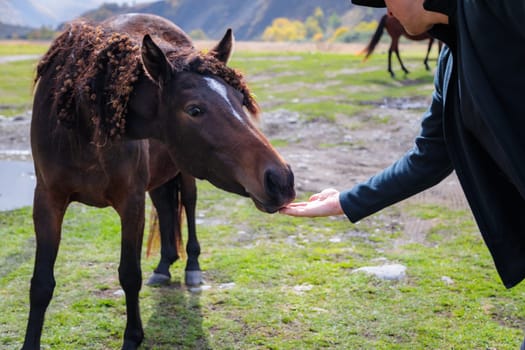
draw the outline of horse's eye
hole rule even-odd
[[[186,109],[186,113],[191,116],[194,117],[196,117],[202,114],[202,109],[197,106],[193,106],[195,105],[191,106]]]

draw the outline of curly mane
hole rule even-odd
[[[68,29],[55,39],[47,53],[43,56],[38,65],[35,83],[48,73],[52,78],[52,97],[57,116],[58,123],[70,128],[78,124],[78,117],[81,106],[86,106],[94,129],[94,141],[98,144],[104,144],[108,141],[124,134],[129,100],[135,83],[144,72],[140,52],[140,45],[137,40],[126,34],[106,30],[101,26],[96,26],[84,21],[70,23]],[[256,117],[259,112],[259,108],[241,73],[227,66],[212,56],[193,50],[175,50],[166,54],[176,72],[189,71],[204,75],[212,75],[220,77],[228,84],[242,93],[244,98],[243,104]]]
[[[127,110],[127,106],[133,86],[142,72],[139,53],[139,45],[126,35],[106,31],[100,26],[95,27],[85,22],[75,22],[70,24],[68,29],[56,38],[49,50],[38,64],[35,82],[47,73],[54,74],[53,99],[57,114],[58,123],[70,128],[77,124],[77,112],[82,101],[88,101],[87,105],[91,120],[94,126],[95,133],[94,137],[101,141],[122,134],[125,130],[125,118]]]

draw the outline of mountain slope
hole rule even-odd
[[[174,3],[162,1],[144,7],[142,11],[152,13],[161,14],[173,21],[187,31],[202,29],[208,36],[217,38],[229,27],[233,28],[237,38],[241,40],[252,39],[260,36],[266,27],[277,17],[284,17],[303,20],[314,12],[315,7],[321,6],[327,12],[343,13],[351,9],[347,2],[339,0],[308,1],[302,0],[253,0],[249,1],[241,0],[218,1],[214,0],[200,0],[198,8],[193,0],[181,0]]]
[[[50,23],[52,20],[51,16],[33,5],[30,0],[0,0],[0,23],[12,25],[22,25],[29,26],[33,24],[34,27],[38,27],[44,23]]]
[[[260,38],[265,28],[270,25],[275,18],[284,17],[303,21],[314,12],[315,8],[320,7],[327,17],[334,13],[341,16],[350,11],[358,13],[352,17],[359,20],[377,18],[379,13],[383,14],[384,10],[372,10],[352,6],[349,0],[325,0],[321,1],[315,0],[224,0],[220,1],[214,0],[173,0],[171,1],[158,1],[125,8],[112,5],[112,11],[109,11],[109,6],[104,5],[99,9],[85,13],[85,17],[101,20],[112,14],[128,12],[140,12],[156,14],[168,18],[187,32],[199,29],[204,31],[208,37],[216,39],[221,37],[227,28],[233,28],[237,40],[255,40]]]
[[[208,38],[216,39],[220,38],[228,28],[233,28],[237,40],[259,40],[266,27],[270,26],[275,18],[282,17],[304,21],[307,17],[313,14],[315,9],[319,7],[323,10],[325,17],[336,14],[340,17],[349,19],[354,25],[363,20],[370,20],[384,14],[384,10],[374,10],[361,7],[354,7],[349,0],[219,0],[170,0],[141,3],[134,5],[125,4],[120,6],[111,0],[95,9],[89,10],[97,0],[62,0],[58,1],[48,0],[0,0],[0,24],[10,24],[0,28],[0,37],[10,37],[15,33],[13,25],[38,28],[44,25],[56,28],[59,24],[72,19],[81,15],[96,21],[100,21],[115,14],[135,12],[151,13],[168,18],[189,33],[194,30],[202,30]]]
[[[43,26],[55,27],[62,22],[70,20],[91,9],[95,8],[98,2],[94,0],[44,0],[0,0],[0,23],[25,26],[36,28]],[[113,0],[107,0],[110,2]]]

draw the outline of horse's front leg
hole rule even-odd
[[[161,255],[159,263],[147,283],[149,285],[165,285],[170,283],[171,277],[169,270],[171,265],[179,258],[178,253],[176,248],[175,235],[180,235],[179,208],[179,192],[178,176],[149,192],[150,197],[154,205],[158,215],[161,244]]]
[[[189,286],[195,286],[203,283],[202,272],[198,260],[200,253],[200,246],[196,234],[195,213],[197,197],[197,190],[195,178],[189,175],[182,174],[180,175],[181,183],[181,200],[186,212],[188,232],[188,240],[186,250],[188,258],[185,271],[185,284]]]
[[[53,292],[55,287],[54,268],[61,236],[61,227],[64,215],[67,205],[67,199],[62,196],[52,193],[41,188],[41,186],[37,185],[34,196],[33,209],[33,217],[36,240],[36,252],[33,276],[31,280],[30,293],[30,309],[23,350],[29,350],[40,349],[40,342],[44,319],[46,310],[52,298]]]
[[[405,74],[408,74],[409,72],[409,70],[404,66],[406,65],[404,65],[399,53],[399,50],[396,49],[394,52],[395,52],[396,56],[401,67]]]
[[[139,294],[142,282],[141,269],[141,252],[145,218],[145,192],[136,192],[124,203],[115,208],[120,215],[122,231],[121,238],[121,251],[120,262],[118,270],[120,283],[125,293],[126,301],[127,319],[122,349],[136,349],[142,342],[144,335],[140,314],[139,303]]]

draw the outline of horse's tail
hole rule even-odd
[[[153,205],[150,212],[149,231],[147,240],[146,257],[150,257],[153,251],[158,251],[160,246],[160,230],[159,225],[158,214],[156,209]]]
[[[366,61],[372,53],[377,45],[383,33],[385,26],[387,18],[387,17],[386,13],[381,19],[376,30],[367,46],[360,54],[366,54],[363,60]]]
[[[183,240],[182,235],[182,225],[184,218],[185,207],[182,202],[181,195],[181,176],[180,173],[176,180],[178,183],[176,187],[177,195],[179,199],[178,202],[179,204],[177,209],[178,223],[178,227],[174,233],[175,239],[175,243],[177,254],[181,260],[186,260],[186,252],[184,248]]]
[[[177,227],[174,231],[175,244],[177,253],[180,259],[185,260],[186,254],[184,247],[182,235],[182,224],[184,217],[184,206],[182,203],[180,196],[180,189],[181,181],[178,175],[175,180],[177,183],[175,187],[177,193],[173,194],[179,198],[178,202],[177,215],[179,227]],[[146,256],[149,257],[154,252],[158,251],[160,247],[160,229],[158,215],[157,211],[153,205],[150,214],[150,221],[146,252]]]

